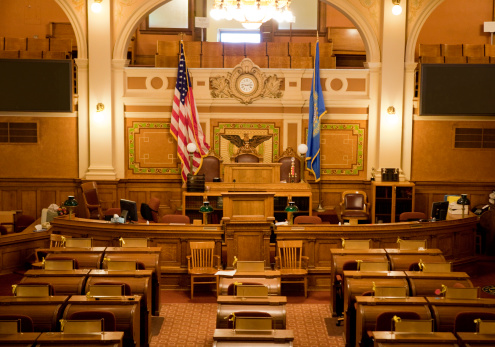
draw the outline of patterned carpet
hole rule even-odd
[[[213,342],[213,333],[215,328],[217,304],[212,303],[200,304],[176,303],[169,303],[161,305],[160,316],[163,320],[159,334],[152,337],[151,347],[165,346],[169,347],[212,346]],[[343,328],[335,326],[334,318],[329,320],[331,316],[328,304],[307,304],[303,305],[287,304],[287,328],[293,330],[295,338],[293,347],[315,347],[319,346],[332,347],[344,347],[342,336]],[[329,337],[330,330],[334,335]],[[331,324],[334,328],[329,328]]]

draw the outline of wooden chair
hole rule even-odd
[[[268,68],[268,58],[266,48],[266,42],[261,42],[259,43],[245,43],[245,51],[246,57],[250,59],[257,65],[261,68]]]
[[[277,255],[275,258],[276,268],[281,272],[281,283],[302,283],[304,286],[304,294],[307,298],[307,263],[309,259],[308,257],[302,255],[303,249],[301,240],[292,240],[288,241],[277,241]]]
[[[266,47],[267,51],[269,68],[290,68],[290,58],[288,48],[288,42],[267,42]]]
[[[50,234],[50,243],[49,248],[52,249],[52,248],[65,247],[65,242],[67,238],[71,238],[71,236],[66,236],[58,234]],[[34,253],[34,259],[31,263],[31,267],[35,269],[39,269],[43,268],[43,258],[48,254],[44,251],[41,251],[41,249],[36,249]],[[33,259],[33,256],[31,256],[31,259]]]
[[[218,294],[218,276],[214,274],[220,269],[220,256],[214,254],[215,244],[213,240],[208,242],[190,242],[191,255],[187,256],[188,264],[188,270],[191,280],[191,299],[193,299],[194,291],[194,284],[214,284]]]
[[[202,44],[202,51],[201,68],[223,68],[223,43],[219,42],[208,42],[204,41]]]
[[[245,57],[245,43],[224,43],[223,48],[224,68],[232,68],[239,64]]]
[[[364,191],[352,190],[347,190],[342,193],[342,199],[340,205],[341,221],[349,220],[350,224],[358,224],[358,220],[369,220],[369,206],[366,193]]]
[[[442,54],[445,58],[445,63],[456,64],[466,63],[466,58],[463,54],[463,45],[461,44],[442,44],[441,47],[442,50]]]
[[[102,220],[105,219],[105,216],[112,216],[116,214],[120,215],[120,208],[111,208],[103,212],[100,201],[98,192],[97,183],[93,181],[90,182],[86,182],[81,184],[81,188],[83,193],[83,197],[85,205],[86,214],[86,218],[91,219],[98,219]]]
[[[184,52],[186,57],[187,63],[187,67],[190,68],[200,68],[201,66],[201,62],[202,42],[200,41],[185,41],[184,44]]]
[[[216,155],[214,151],[211,148],[207,156],[203,158],[203,163],[197,175],[205,175],[205,182],[213,182],[214,179],[221,177],[221,165],[223,161],[220,157]]]
[[[13,211],[0,211],[0,225],[4,226],[6,229],[8,234],[14,231],[15,219],[16,211],[11,210]]]

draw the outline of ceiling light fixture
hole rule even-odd
[[[103,1],[101,0],[94,0],[94,2],[91,6],[91,8],[92,12],[97,13],[101,12],[102,8],[101,2]]]
[[[291,0],[214,0],[213,7],[210,12],[210,15],[213,19],[218,20],[224,19],[229,20],[233,19],[241,23],[244,28],[249,29],[257,29],[265,22],[273,18],[279,22],[294,22],[295,19],[290,9]]]

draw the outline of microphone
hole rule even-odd
[[[234,193],[236,191],[235,184],[236,183],[236,179],[233,179],[234,187]]]

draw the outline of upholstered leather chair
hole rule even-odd
[[[151,197],[147,205],[148,205],[150,210],[151,210],[151,214],[152,220],[148,221],[156,223],[162,222],[160,220],[159,211],[161,200],[155,197]],[[148,220],[144,218],[142,218],[146,216],[142,215],[138,216],[138,223],[146,223]],[[144,206],[141,206],[141,212],[143,207]]]
[[[292,158],[294,158],[294,170],[295,176],[293,182],[296,183],[300,182],[301,168],[301,161],[299,157],[295,151],[291,147],[287,147],[286,149],[278,159],[277,162],[282,164],[280,168],[280,180],[285,182],[290,183],[290,179],[289,174],[290,176],[292,162]]]
[[[100,201],[98,193],[97,183],[93,181],[89,182],[81,183],[81,188],[83,193],[83,197],[85,205],[86,214],[86,218],[91,219],[99,219],[101,220],[111,218],[115,214],[120,215],[120,208],[111,208],[103,212]]]
[[[340,205],[341,221],[349,220],[351,223],[356,222],[356,224],[358,220],[369,220],[369,207],[366,193],[363,191],[350,190],[342,192],[342,199]]]
[[[200,171],[199,169],[198,175],[205,175],[205,182],[212,182],[216,178],[221,178],[221,165],[223,160],[219,157],[211,150],[210,150],[209,154],[203,158],[203,162]]]
[[[426,219],[426,215],[422,212],[404,212],[400,214],[399,219],[400,222],[416,221],[424,219]]]
[[[17,232],[21,232],[29,226],[35,222],[35,218],[31,216],[27,215],[20,215],[16,220],[15,225],[14,232],[19,233]]]
[[[322,221],[320,217],[316,216],[296,216],[294,220],[294,224],[322,224]]]
[[[253,154],[247,153],[237,155],[234,159],[234,161],[238,163],[259,163],[261,158]]]

